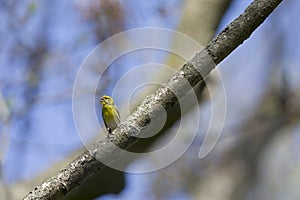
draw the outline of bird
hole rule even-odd
[[[120,122],[120,116],[119,112],[117,108],[114,104],[114,102],[113,98],[107,95],[103,95],[100,100],[100,104],[102,105],[102,116],[106,129],[109,132],[107,133],[112,133],[113,130],[117,127]]]

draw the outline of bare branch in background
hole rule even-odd
[[[10,118],[11,117],[9,107],[2,94],[0,90],[0,199],[10,199],[10,194],[7,186],[4,184],[3,179],[3,169],[2,169],[4,157],[5,157],[9,143],[8,126],[9,126]]]

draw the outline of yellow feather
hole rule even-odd
[[[109,96],[105,95],[106,96],[102,96],[101,99],[100,103],[102,104],[102,115],[104,123],[108,132],[111,133],[117,126],[120,122],[120,116],[116,106],[115,107],[113,99]]]

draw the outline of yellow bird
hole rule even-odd
[[[117,126],[120,122],[120,116],[119,112],[114,104],[114,101],[112,97],[105,95],[101,97],[100,102],[102,106],[102,115],[105,126],[108,133],[112,133],[112,132]]]

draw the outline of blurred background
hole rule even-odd
[[[162,27],[176,30],[188,35],[200,44],[204,46],[223,28],[243,11],[251,1],[225,0],[156,0],[152,1],[122,0],[65,1],[1,0],[0,6],[0,200],[21,199],[37,185],[56,173],[85,149],[75,128],[72,110],[72,90],[77,71],[89,52],[99,43],[120,32],[134,28],[150,27]],[[212,151],[204,159],[199,159],[198,155],[211,115],[209,107],[210,96],[204,85],[197,85],[195,90],[199,95],[199,106],[201,111],[201,119],[197,136],[191,146],[180,159],[164,169],[154,172],[142,174],[124,173],[108,168],[84,182],[82,186],[71,193],[64,199],[203,199],[207,200],[246,199],[300,199],[300,169],[300,70],[299,66],[300,50],[300,27],[298,22],[300,17],[300,0],[284,0],[265,22],[256,30],[250,38],[239,47],[219,65],[226,91],[226,118],[221,137]],[[110,95],[118,79],[136,66],[150,62],[167,64],[177,70],[185,61],[167,53],[157,52],[143,52],[148,56],[128,55],[117,62],[111,63],[104,73],[102,68],[109,63],[98,64],[89,75],[93,76],[103,73],[94,96],[100,125],[102,125],[101,108],[96,99],[105,94]],[[140,151],[164,144],[169,138],[158,135],[138,144],[133,151]],[[133,111],[135,107],[154,87],[146,87],[131,99],[129,110]],[[164,126],[165,135],[171,134],[178,126],[180,115],[173,115],[171,124]],[[141,159],[128,161],[128,168],[135,168],[147,164]],[[123,94],[115,94],[114,99],[122,111],[125,98]],[[214,86],[216,95],[221,88],[214,80],[214,74],[206,80]],[[151,74],[154,81],[168,79],[159,72]],[[95,91],[83,86],[80,99]],[[179,45],[170,36],[169,41],[160,41],[172,46]],[[91,140],[98,133],[91,133],[87,128],[87,134]],[[191,131],[189,124],[185,124],[184,129],[187,133]],[[192,116],[188,111],[183,117],[188,118]],[[82,119],[85,124],[89,127],[89,120]],[[126,94],[129,89],[125,87],[123,93]]]

